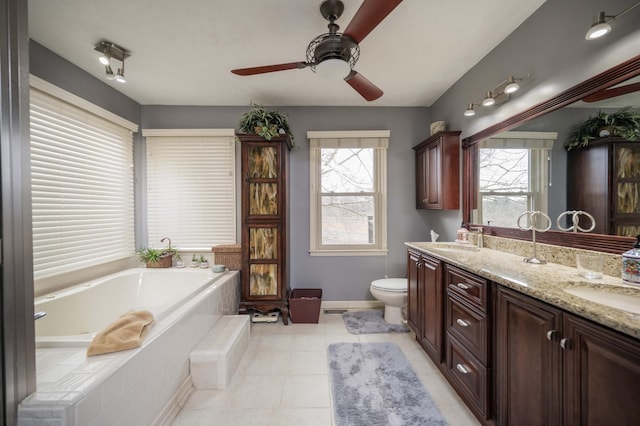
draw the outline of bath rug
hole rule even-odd
[[[336,343],[329,345],[327,352],[335,421],[336,426],[371,425],[399,426],[403,425],[448,425],[431,397],[422,384],[399,347],[393,343]]]
[[[389,324],[385,322],[383,317],[384,311],[378,310],[370,310],[368,311],[350,311],[343,313],[343,320],[348,331],[352,334],[365,334],[388,333],[394,333],[407,332],[409,331],[407,327],[401,324],[399,325]]]
[[[150,329],[155,317],[151,312],[145,310],[128,312],[122,315],[115,321],[101,331],[97,333],[87,349],[87,356],[92,356],[135,348],[140,346],[144,338]]]

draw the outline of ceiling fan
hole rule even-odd
[[[314,72],[332,77],[342,78],[367,101],[372,101],[382,96],[383,91],[355,70],[353,68],[359,57],[359,44],[375,27],[381,23],[402,0],[365,0],[343,33],[338,33],[339,27],[335,22],[344,11],[344,6],[341,0],[325,0],[320,7],[320,11],[323,17],[329,21],[328,27],[329,32],[315,38],[308,44],[305,61],[238,69],[231,70],[234,74],[243,76],[310,67]]]

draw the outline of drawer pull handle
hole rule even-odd
[[[560,344],[561,348],[565,350],[570,349],[569,344],[570,346],[570,339],[566,338],[564,338],[560,340]]]
[[[471,323],[462,319],[458,318],[457,320],[456,318],[456,323],[461,326],[464,327],[468,327],[470,324]]]
[[[461,289],[463,290],[467,290],[471,287],[469,285],[462,283],[457,283],[456,286]]]
[[[546,334],[547,339],[550,341],[554,341],[557,335],[557,330],[549,330]]]
[[[469,368],[464,365],[458,363],[457,365],[456,363],[456,368],[460,373],[464,374],[468,374],[472,371]]]

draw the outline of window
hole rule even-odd
[[[146,138],[147,162],[147,220],[148,240],[150,245],[159,244],[160,239],[167,236],[171,238],[173,245],[181,250],[210,251],[212,246],[220,244],[232,244],[236,242],[236,193],[235,170],[235,138],[233,129],[188,129],[162,130],[144,129],[142,135]]]
[[[387,248],[386,239],[386,151],[388,147],[389,131],[346,131],[342,132],[308,132],[310,145],[310,255],[386,255]]]
[[[138,130],[136,125],[31,75],[30,113],[32,213],[33,235],[34,274],[35,279],[54,276],[130,257],[135,252],[134,229],[133,141],[131,133]]]
[[[480,143],[478,175],[479,189],[479,199],[478,208],[474,213],[474,223],[483,223],[495,226],[512,227],[516,225],[518,216],[524,212],[534,210],[548,213],[548,188],[551,184],[550,168],[551,152],[557,134],[552,132],[505,132]]]

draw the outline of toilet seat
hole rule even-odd
[[[377,289],[382,291],[391,292],[407,292],[407,278],[387,278],[383,279],[374,280],[371,284],[371,288]]]

